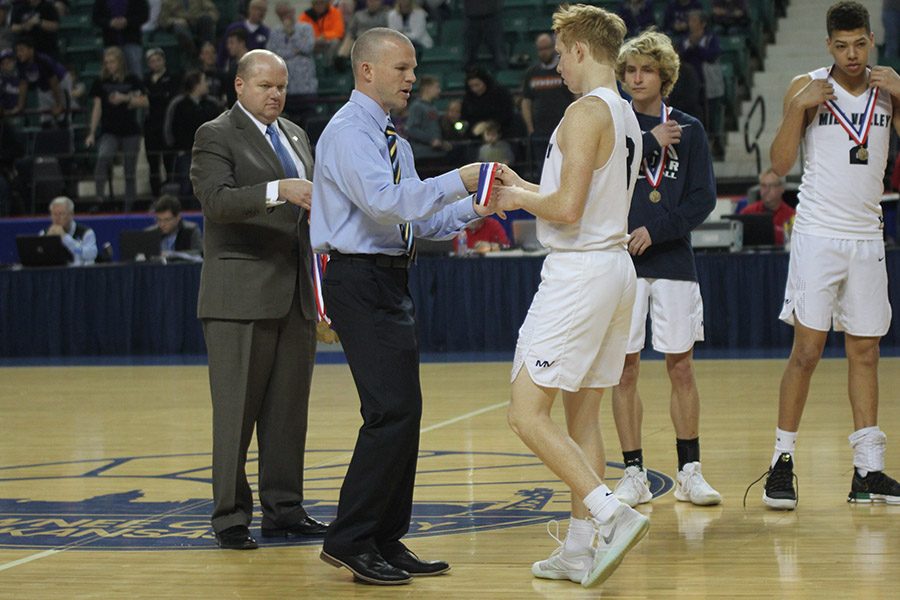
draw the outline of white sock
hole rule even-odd
[[[775,448],[772,460],[770,466],[773,468],[781,454],[785,453],[794,454],[798,432],[788,432],[776,427]]]
[[[580,519],[572,517],[570,520],[568,531],[564,544],[564,553],[569,555],[585,553],[590,550],[593,539],[594,531],[594,527],[591,521],[587,519]]]
[[[861,477],[865,477],[870,471],[884,471],[884,457],[886,441],[886,436],[878,426],[871,426],[856,431],[848,437],[850,444],[854,451],[854,465]]]
[[[595,518],[601,523],[606,523],[611,519],[616,509],[622,504],[605,484],[601,484],[587,495],[584,499],[584,503],[587,507],[594,518]]]

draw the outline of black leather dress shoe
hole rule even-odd
[[[410,574],[403,570],[395,567],[390,564],[380,555],[376,553],[366,553],[355,555],[340,555],[328,553],[323,550],[319,556],[323,561],[337,568],[342,566],[351,571],[356,579],[363,582],[376,585],[394,585],[407,584],[412,581]]]
[[[215,536],[219,547],[223,549],[244,550],[250,550],[259,548],[257,542],[250,534],[248,527],[241,525],[237,525],[228,528],[220,532],[216,532]]]
[[[327,531],[328,525],[317,520],[307,515],[304,519],[286,528],[270,528],[264,527],[261,529],[262,537],[266,538],[279,537],[291,538],[294,537],[317,536],[323,536]]]
[[[449,571],[451,568],[449,564],[443,561],[424,561],[418,558],[412,551],[406,549],[399,553],[385,559],[388,563],[397,568],[404,570],[414,577],[419,576],[431,576],[440,575]]]

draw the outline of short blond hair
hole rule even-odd
[[[552,27],[559,41],[569,48],[577,42],[583,42],[589,46],[592,57],[599,62],[614,62],[624,39],[626,28],[622,18],[599,7],[581,4],[573,5],[564,4],[559,7],[553,16]]]
[[[669,96],[679,77],[680,60],[669,37],[662,33],[655,31],[645,31],[638,36],[627,41],[620,50],[616,62],[616,73],[619,80],[624,84],[626,64],[629,58],[644,57],[651,59],[656,69],[658,69],[661,82],[661,95],[665,97]]]

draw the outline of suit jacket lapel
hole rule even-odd
[[[303,165],[305,172],[305,178],[311,181],[312,178],[313,164],[311,153],[308,143],[302,138],[289,130],[285,125],[291,122],[281,118],[278,119],[279,126],[285,134],[293,150],[300,160]]]
[[[279,179],[285,176],[281,163],[269,142],[256,126],[244,112],[243,109],[235,104],[231,110],[231,117],[240,137],[247,142],[252,153],[264,158],[269,167],[275,175],[274,179]]]

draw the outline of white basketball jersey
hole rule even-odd
[[[890,94],[879,90],[864,151],[860,153],[858,142],[854,141],[828,106],[820,105],[812,121],[806,129],[804,141],[805,159],[794,230],[805,234],[842,239],[882,239],[883,220],[880,202],[891,134],[892,103]],[[836,105],[858,131],[870,97],[868,90],[859,96],[853,96],[832,79]],[[829,68],[822,68],[808,74],[814,79],[828,79]]]
[[[642,139],[639,124],[629,103],[622,99],[615,91],[600,86],[586,95],[598,97],[608,105],[612,116],[613,128],[609,133],[615,136],[614,149],[607,163],[593,173],[582,219],[575,224],[566,224],[537,219],[537,236],[542,245],[553,250],[565,251],[574,250],[605,250],[615,248],[625,248],[628,239],[627,228],[627,219],[642,154]],[[563,156],[557,144],[558,125],[551,136],[540,182],[540,194],[545,195],[559,190]]]

